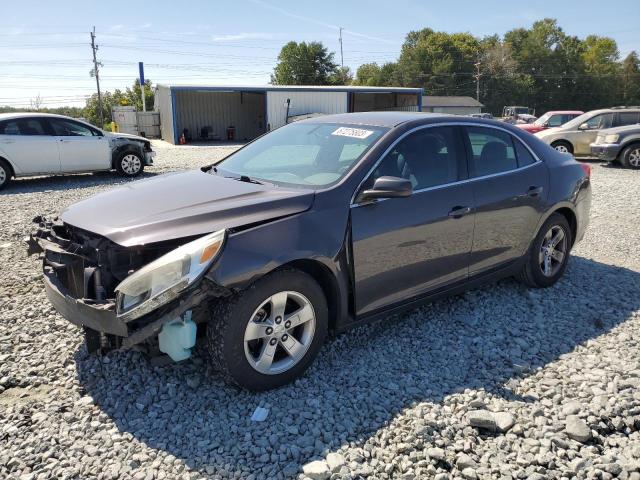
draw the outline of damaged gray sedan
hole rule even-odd
[[[136,347],[151,355],[167,355],[177,362],[189,358],[197,342],[205,343],[212,363],[229,381],[255,391],[273,388],[294,380],[311,364],[329,332],[338,332],[488,281],[513,275],[530,287],[551,287],[564,273],[572,246],[583,237],[588,222],[591,194],[589,169],[510,125],[481,119],[400,112],[329,115],[287,125],[252,142],[214,166],[156,177],[102,193],[68,207],[55,221],[37,217],[38,229],[29,239],[30,253],[42,252],[46,293],[59,314],[84,329],[89,352]]]

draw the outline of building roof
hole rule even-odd
[[[468,96],[424,96],[423,94],[422,101],[423,107],[483,107],[484,105],[473,98]]]
[[[202,91],[219,91],[236,92],[240,91],[247,92],[261,92],[282,90],[283,91],[325,91],[348,92],[373,93],[382,93],[386,92],[390,93],[423,94],[423,88],[391,87],[348,86],[311,86],[297,85],[293,86],[279,85],[266,85],[262,86],[250,85],[199,85],[159,84],[158,87],[168,88],[172,90],[185,91],[189,90]]]

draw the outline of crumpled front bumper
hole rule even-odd
[[[206,279],[183,292],[178,298],[141,317],[128,322],[119,317],[116,312],[115,299],[96,300],[88,297],[88,285],[95,270],[82,255],[66,250],[64,245],[60,245],[57,241],[50,222],[40,218],[33,221],[40,224],[40,228],[26,240],[29,254],[40,253],[43,257],[43,273],[46,295],[56,311],[73,324],[101,334],[119,337],[118,344],[124,347],[130,347],[158,334],[164,324],[174,320],[195,307],[214,292],[219,293],[214,285]]]
[[[591,143],[590,146],[591,154],[596,157],[602,160],[608,161],[610,162],[616,160],[620,151],[620,144],[601,144]]]

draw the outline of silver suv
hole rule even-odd
[[[534,134],[539,138],[559,151],[572,154],[576,157],[592,157],[590,144],[594,142],[600,130],[616,127],[630,125],[640,122],[640,107],[614,107],[608,109],[596,110],[585,113],[568,122],[561,127],[548,129]]]

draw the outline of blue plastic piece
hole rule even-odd
[[[178,362],[186,359],[190,357],[192,353],[192,349],[195,345],[196,339],[197,326],[191,319],[191,311],[187,311],[182,318],[177,319],[164,324],[162,329],[158,336],[160,351],[167,354],[173,361]]]

